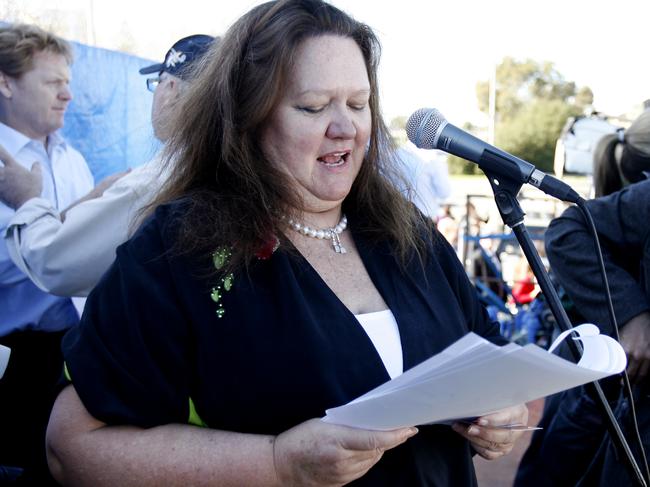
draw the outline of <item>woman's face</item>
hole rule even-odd
[[[362,164],[371,131],[371,113],[369,105],[370,86],[363,56],[358,46],[352,39],[331,35],[306,39],[298,49],[294,68],[290,72],[286,88],[262,132],[262,147],[269,160],[287,174],[304,199],[305,208],[300,209],[309,212],[319,212],[338,207],[349,192]]]

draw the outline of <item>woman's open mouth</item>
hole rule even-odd
[[[318,160],[324,164],[329,167],[336,167],[342,165],[347,161],[350,156],[350,151],[343,151],[339,152],[335,152],[327,154],[318,158]]]

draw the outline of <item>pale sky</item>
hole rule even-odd
[[[595,108],[609,115],[617,115],[637,111],[643,100],[650,98],[650,64],[648,60],[648,20],[650,16],[650,0],[537,0],[445,0],[332,0],[334,4],[372,27],[380,38],[383,48],[380,75],[383,109],[387,120],[398,115],[409,115],[419,107],[436,107],[453,123],[459,125],[466,121],[481,123],[486,121],[478,112],[475,91],[476,81],[488,79],[495,63],[508,55],[520,59],[531,58],[537,62],[552,61],[567,80],[591,87],[595,96]],[[8,21],[43,18],[54,13],[69,31],[68,37],[107,48],[117,48],[119,38],[130,37],[137,55],[161,61],[167,50],[178,38],[195,33],[222,34],[235,19],[260,1],[250,0],[159,0],[155,1],[123,0],[3,0],[7,6],[0,8],[0,18]],[[78,18],[84,18],[87,25],[79,24]]]

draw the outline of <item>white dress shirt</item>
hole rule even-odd
[[[41,163],[43,179],[42,199],[50,204],[54,211],[62,210],[89,192],[94,186],[93,177],[82,155],[70,146],[56,133],[49,135],[47,141],[47,147],[41,142],[32,139],[6,125],[0,123],[0,143],[20,164],[28,169],[37,161]],[[0,244],[0,336],[22,329],[35,329],[49,331],[58,331],[71,324],[58,319],[54,310],[64,308],[62,299],[48,294],[38,289],[10,258],[4,239]],[[4,234],[9,222],[15,215],[15,211],[0,202],[0,235]]]
[[[11,259],[37,286],[46,291],[62,296],[87,296],[114,260],[116,247],[126,241],[135,228],[140,211],[151,199],[164,180],[164,175],[158,157],[121,178],[105,191],[101,197],[85,201],[67,210],[64,222],[48,200],[41,198],[33,198],[20,207],[9,223],[5,236],[5,240]]]
[[[421,212],[435,221],[439,217],[440,203],[451,195],[451,185],[446,164],[439,156],[433,159],[425,160],[417,153],[418,149],[410,143],[408,145],[397,150],[398,161],[401,165],[399,169],[411,187],[411,200]]]

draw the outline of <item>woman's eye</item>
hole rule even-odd
[[[311,114],[315,114],[320,113],[323,109],[323,107],[312,107],[300,106],[302,107],[298,107],[298,109],[304,112]]]
[[[367,103],[362,103],[360,104],[349,104],[349,107],[354,110],[357,111],[361,111],[365,109],[367,105]]]

